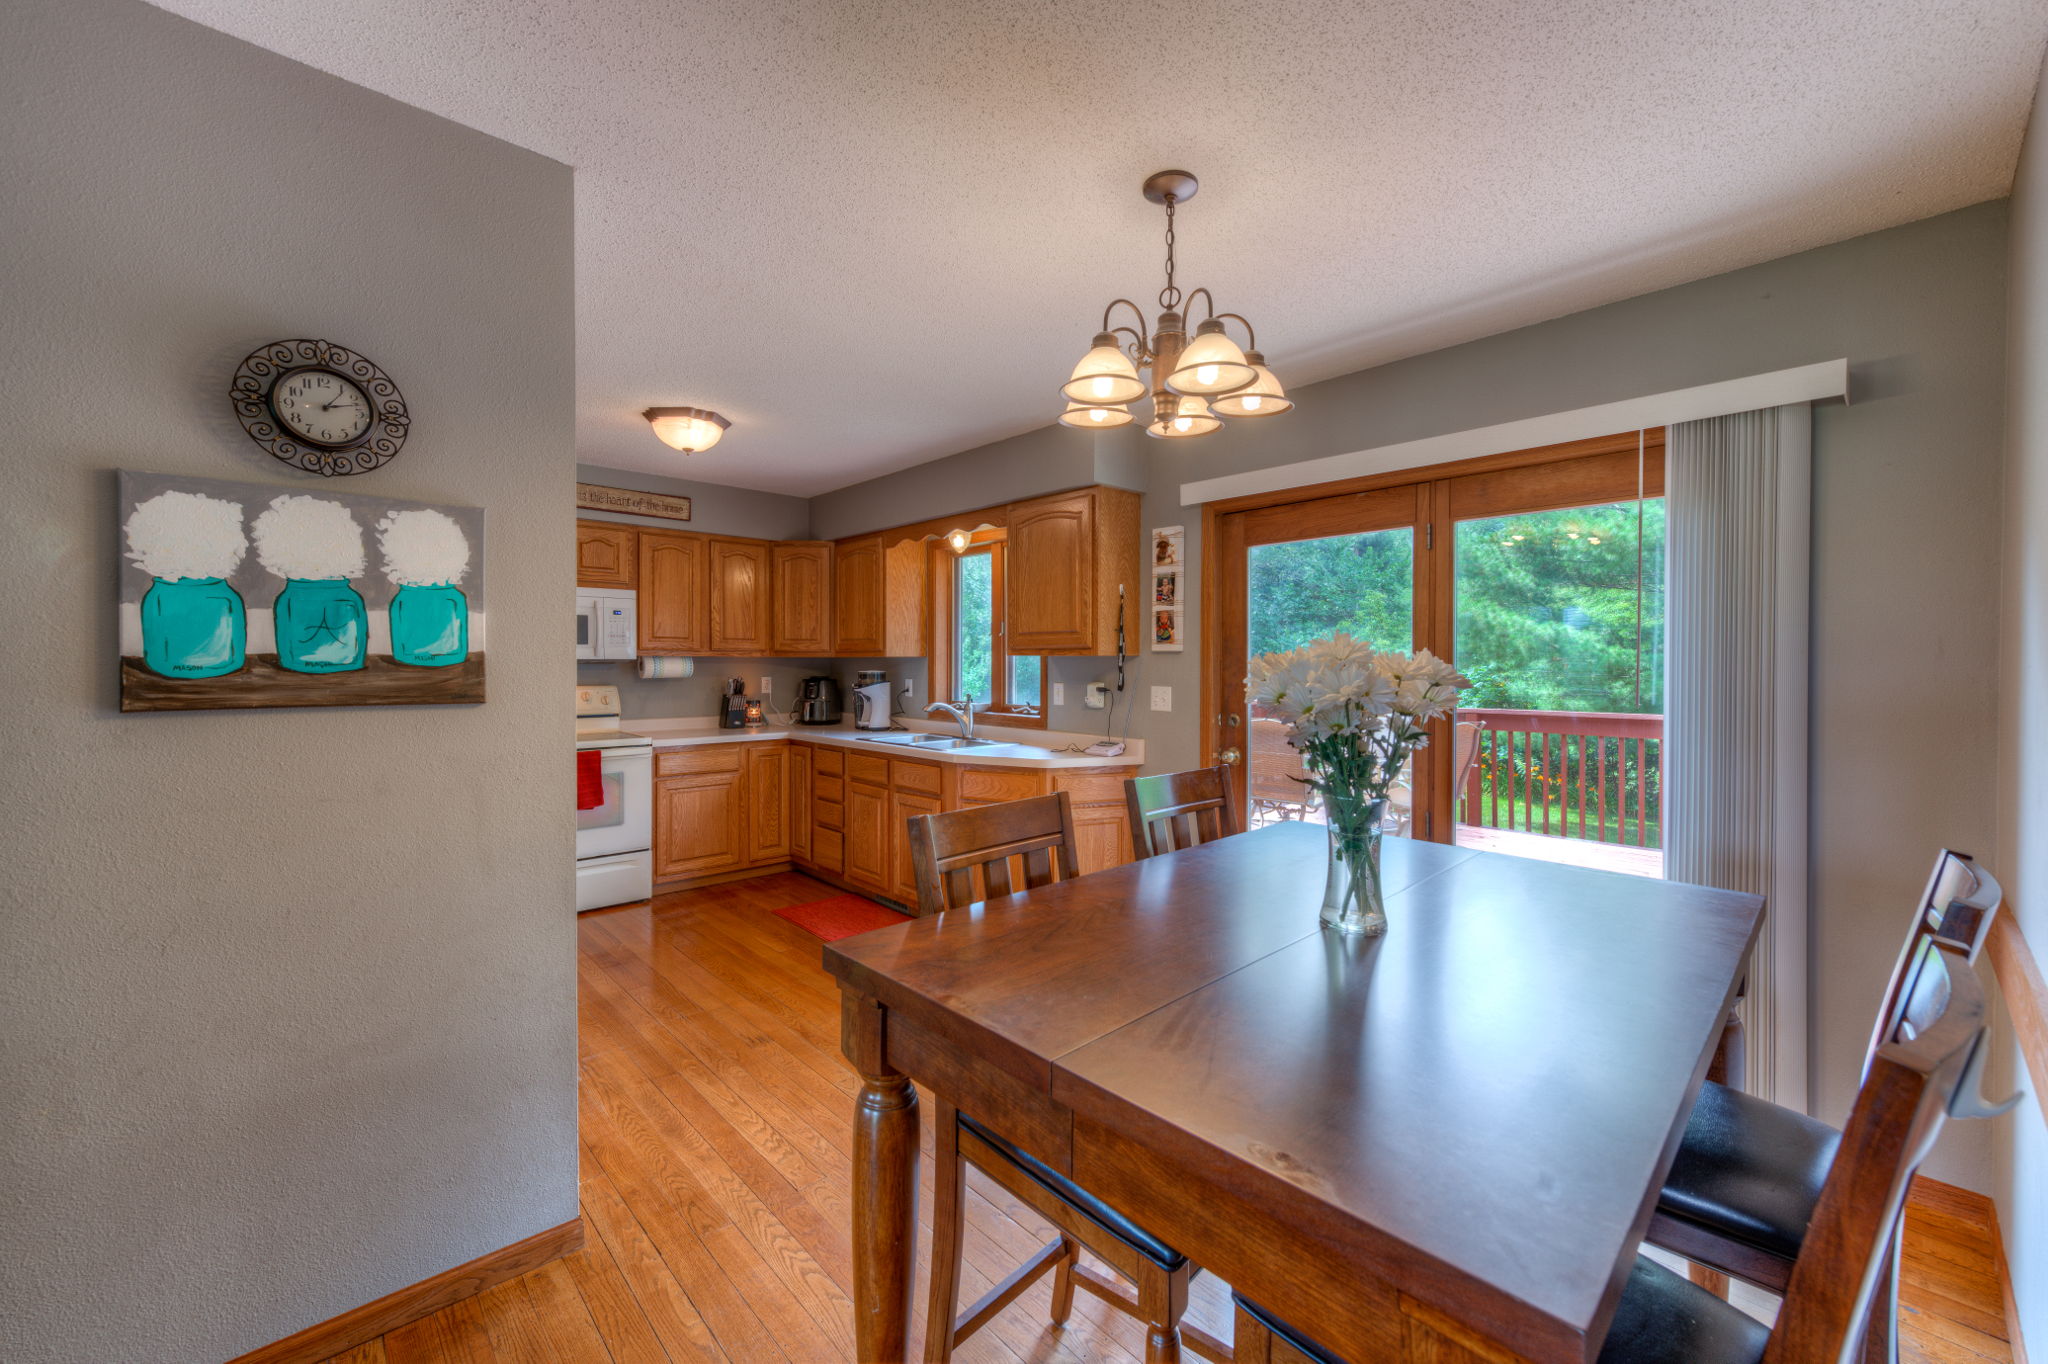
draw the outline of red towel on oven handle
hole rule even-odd
[[[603,805],[605,800],[604,786],[601,768],[602,750],[595,749],[577,751],[577,810],[582,811],[595,809]]]

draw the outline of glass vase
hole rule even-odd
[[[245,666],[246,612],[242,598],[221,578],[155,579],[139,605],[145,667],[163,677],[187,679],[214,677],[234,672]]]
[[[1387,930],[1381,874],[1381,850],[1384,819],[1388,803],[1385,799],[1370,800],[1325,793],[1328,840],[1328,863],[1325,892],[1320,917],[1322,925],[1348,935],[1377,936]]]
[[[289,579],[274,605],[274,626],[279,666],[293,672],[324,674],[364,668],[367,642],[367,611],[361,595],[344,578],[317,580]]]
[[[419,667],[438,667],[456,665],[466,660],[468,649],[467,599],[461,591],[450,585],[407,585],[399,588],[388,608],[393,660],[400,664]]]

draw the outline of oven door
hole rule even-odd
[[[577,811],[576,855],[578,860],[648,850],[651,846],[651,784],[652,752],[647,748],[603,749],[601,768],[605,801],[595,808]]]

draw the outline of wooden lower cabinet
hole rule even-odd
[[[906,791],[892,792],[889,838],[892,898],[914,909],[917,904],[916,874],[908,834],[908,821],[919,815],[940,813],[944,807],[938,796]]]
[[[847,783],[844,805],[844,844],[843,877],[851,885],[879,894],[888,894],[890,889],[889,844],[888,826],[890,794],[887,788],[857,781]]]
[[[789,747],[789,779],[787,807],[789,823],[790,855],[799,862],[811,862],[813,849],[813,769],[816,750],[812,744],[792,743]]]
[[[682,755],[662,754],[657,760],[657,774],[662,772],[661,762],[680,756],[696,759],[700,753],[719,761],[669,762],[673,775],[656,775],[655,788],[654,852],[656,881],[690,880],[741,870],[747,863],[746,805],[742,789],[744,765],[740,753],[699,750]]]
[[[749,866],[787,861],[792,855],[791,806],[789,787],[790,754],[786,743],[747,745],[746,793]]]

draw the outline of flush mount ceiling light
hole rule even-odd
[[[651,407],[641,414],[651,425],[657,437],[670,446],[687,454],[702,452],[716,445],[731,422],[714,411],[691,407]]]
[[[1257,418],[1282,414],[1294,407],[1257,349],[1250,323],[1239,314],[1214,312],[1214,298],[1205,287],[1184,296],[1175,284],[1175,207],[1194,196],[1199,184],[1190,172],[1168,169],[1144,181],[1144,197],[1166,207],[1166,284],[1157,297],[1160,311],[1154,328],[1135,304],[1119,297],[1105,309],[1102,328],[1060,392],[1070,401],[1059,420],[1068,426],[1105,428],[1133,421],[1127,405],[1151,393],[1154,419],[1145,426],[1148,435],[1168,439],[1202,436],[1222,428],[1222,418]],[[1208,301],[1209,314],[1189,340],[1182,305],[1199,295]],[[1111,313],[1121,304],[1137,316],[1139,329],[1110,325]],[[1226,333],[1228,319],[1243,325],[1249,346],[1242,350]],[[1153,376],[1149,390],[1138,370],[1147,368]]]

